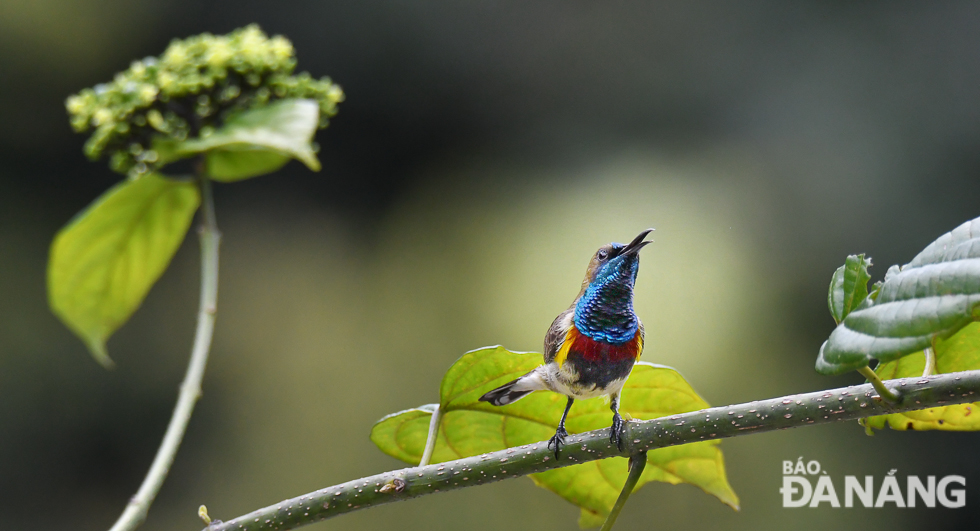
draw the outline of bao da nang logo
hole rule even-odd
[[[949,475],[939,478],[931,475],[923,478],[913,475],[904,477],[904,482],[896,473],[898,469],[892,469],[882,477],[868,476],[861,478],[849,475],[835,481],[826,471],[822,471],[820,463],[814,460],[805,462],[801,456],[797,461],[782,461],[783,479],[781,489],[783,507],[790,508],[827,506],[836,508],[843,507],[847,508],[860,506],[871,508],[896,507],[900,508],[925,507],[933,508],[939,506],[949,508],[965,507],[966,501],[966,481],[963,476]]]

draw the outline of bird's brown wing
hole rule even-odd
[[[545,337],[544,346],[544,359],[545,363],[552,363],[566,336],[568,329],[572,322],[572,315],[574,311],[574,305],[557,316],[550,327]]]

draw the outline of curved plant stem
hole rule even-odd
[[[936,373],[936,359],[935,352],[933,347],[928,347],[924,349],[925,361],[923,376],[929,376]]]
[[[429,429],[426,444],[419,466],[425,466],[429,464],[436,441],[442,417],[442,411],[439,405],[437,403],[431,417]]]
[[[647,453],[644,451],[631,456],[629,463],[629,473],[623,488],[618,498],[601,528],[600,531],[610,531],[640,478],[645,468],[647,460]]]
[[[885,386],[881,379],[877,375],[870,367],[866,366],[858,370],[858,372],[865,377],[883,399],[891,403],[897,403],[901,400],[898,394]]]
[[[569,436],[558,460],[545,441],[436,464],[395,470],[342,483],[279,502],[224,522],[213,521],[205,531],[283,531],[362,509],[431,494],[475,486],[609,457],[627,457],[645,451],[700,441],[736,437],[785,429],[833,423],[880,415],[976,401],[980,395],[980,370],[890,380],[891,384],[902,390],[897,404],[890,404],[877,395],[871,384],[799,394],[697,411],[646,421],[626,422],[625,448],[621,450],[610,443],[608,428]]]
[[[190,360],[173,414],[163,439],[151,466],[142,484],[110,531],[130,531],[142,524],[171,467],[196,403],[201,394],[201,385],[212,339],[216,311],[218,272],[218,249],[221,236],[216,224],[210,181],[205,177],[201,177],[202,207],[201,226],[199,232],[202,257],[202,279],[197,328]]]

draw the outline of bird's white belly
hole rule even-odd
[[[540,367],[542,379],[549,390],[577,399],[588,399],[606,395],[618,395],[629,375],[612,381],[605,387],[599,387],[593,384],[577,384],[578,375],[570,366],[570,364],[565,364],[561,367],[552,363]]]

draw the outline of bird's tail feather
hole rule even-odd
[[[480,401],[488,402],[495,406],[502,406],[516,401],[536,390],[541,390],[546,388],[540,384],[540,378],[533,370],[532,372],[488,392],[479,398]]]

